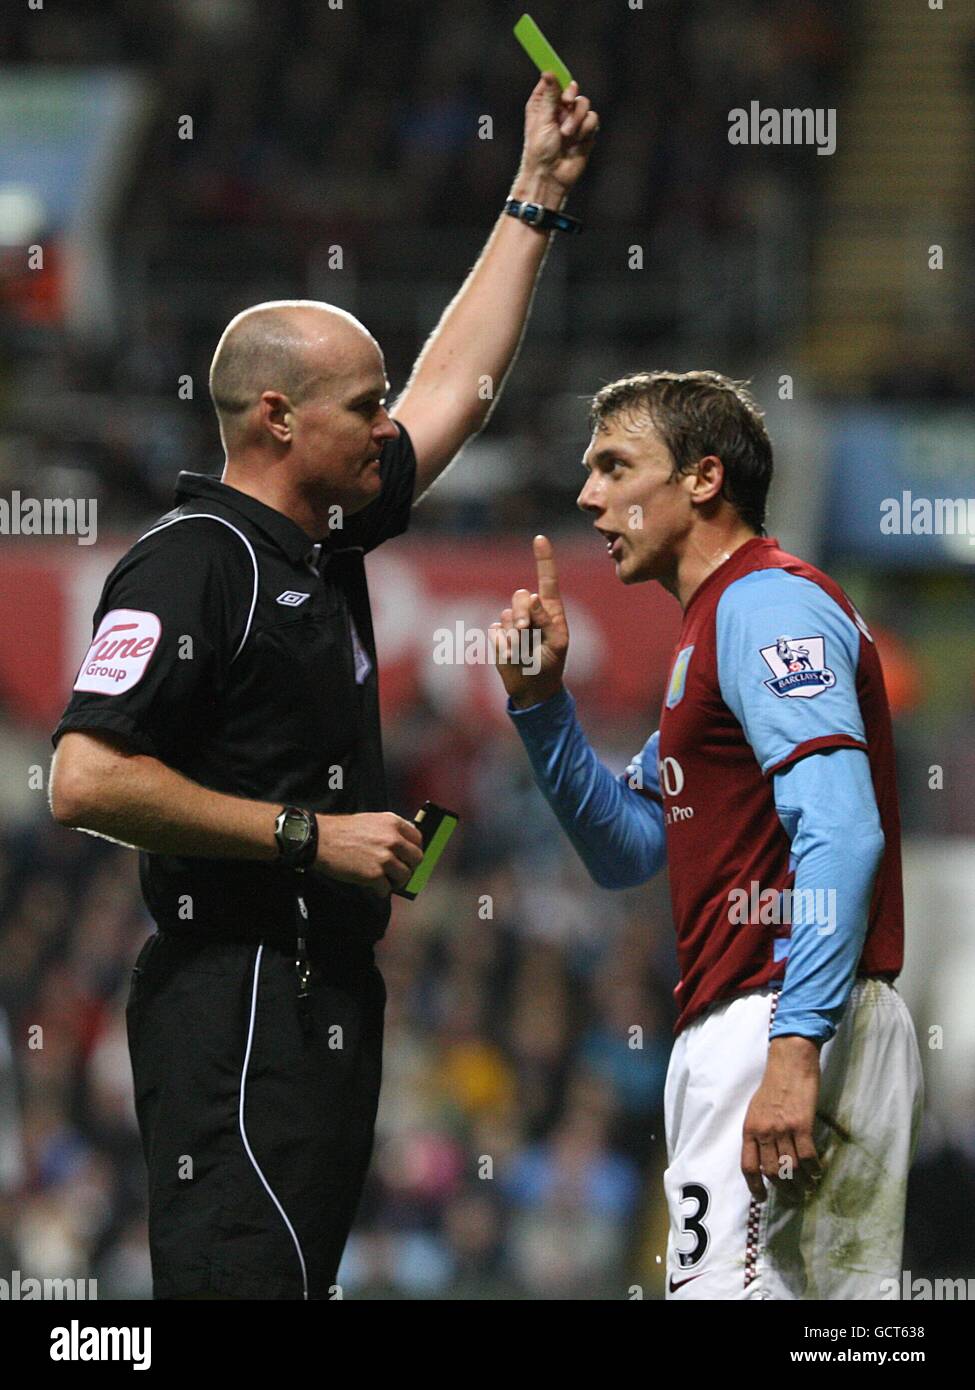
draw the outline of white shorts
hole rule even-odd
[[[778,990],[753,990],[711,1009],[677,1036],[669,1065],[665,1093],[668,1166],[663,1177],[670,1218],[666,1298],[698,1300],[774,1299],[865,1300],[891,1296],[881,1281],[892,1278],[900,1289],[904,1217],[908,1172],[917,1142],[923,1099],[921,1063],[913,1024],[905,1003],[891,984],[877,979],[857,979],[836,1032],[820,1051],[821,1087],[814,1137],[824,1174],[817,1190],[798,1205],[771,1188],[764,1204],[753,1201],[740,1168],[743,1123],[748,1106],[762,1079]]]

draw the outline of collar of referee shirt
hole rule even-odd
[[[291,562],[297,564],[308,563],[317,569],[320,554],[330,548],[335,533],[327,534],[317,543],[294,521],[255,498],[223,482],[217,477],[184,470],[179,473],[175,493],[176,505],[192,498],[208,498],[236,511],[261,530],[280,548]]]

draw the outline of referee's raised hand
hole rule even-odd
[[[496,657],[499,673],[512,702],[519,707],[526,707],[550,698],[560,690],[569,641],[569,633],[559,588],[553,548],[547,537],[539,535],[534,538],[533,546],[537,575],[537,593],[521,588],[513,594],[511,607],[503,610],[500,620],[489,627],[488,632]]]
[[[391,812],[318,816],[319,827],[318,852],[314,868],[332,878],[368,888],[384,897],[406,884],[423,857],[421,833],[414,824]]]
[[[527,100],[522,170],[529,174],[542,174],[567,192],[577,181],[586,167],[599,129],[599,119],[588,98],[580,94],[578,83],[574,81],[562,92],[558,78],[552,72],[544,72]]]

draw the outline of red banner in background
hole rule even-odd
[[[491,651],[484,634],[518,588],[537,584],[530,540],[411,539],[407,537],[380,548],[367,561],[379,660],[384,715],[394,717],[418,698],[446,714],[503,721],[504,702],[499,678],[492,667],[462,660]],[[114,539],[83,550],[68,542],[7,542],[0,557],[0,705],[15,721],[51,730],[61,714],[91,635],[91,620],[102,582],[128,543]],[[575,694],[598,703],[604,712],[646,715],[648,724],[656,717],[680,616],[676,601],[654,584],[625,587],[615,578],[615,568],[597,541],[575,540],[554,544],[562,592],[570,628],[568,683]],[[454,660],[442,660],[452,642]]]
[[[25,725],[53,725],[66,702],[71,681],[65,683],[66,615],[70,570],[62,564],[49,543],[5,543],[0,558],[0,710]]]

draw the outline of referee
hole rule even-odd
[[[95,615],[93,638],[54,740],[50,806],[57,821],[141,849],[141,884],[155,926],[134,967],[127,1011],[136,1105],[149,1179],[149,1236],[156,1298],[325,1299],[336,1297],[335,1277],[369,1162],[380,1082],[385,989],[372,953],[388,922],[390,890],[405,883],[422,856],[417,828],[388,809],[381,747],[375,648],[364,566],[364,554],[407,529],[411,507],[486,420],[491,406],[477,389],[486,374],[499,385],[514,359],[552,231],[573,226],[558,210],[588,161],[599,120],[587,99],[544,73],[527,102],[523,157],[508,201],[477,263],[422,352],[391,415],[383,355],[373,337],[347,312],[307,300],[251,307],[230,322],[215,351],[209,380],[227,460],[221,479],[183,472],[172,509],[142,536],[109,574]]]

